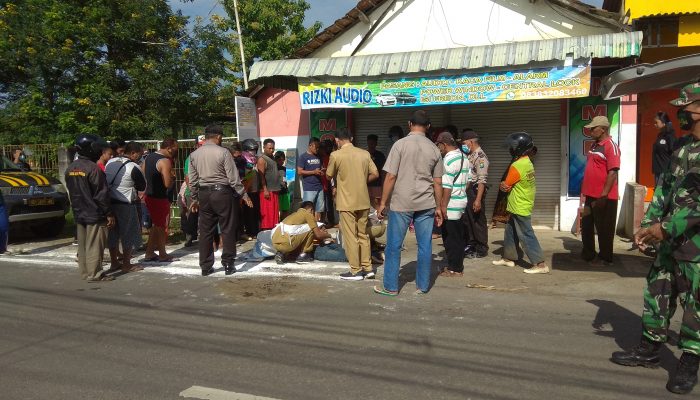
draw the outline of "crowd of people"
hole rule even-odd
[[[488,158],[479,145],[479,135],[473,130],[450,127],[436,132],[425,110],[417,110],[409,117],[407,136],[398,125],[389,130],[391,146],[387,156],[377,150],[378,136],[369,135],[366,150],[355,147],[352,131],[344,128],[335,132],[335,142],[312,139],[296,164],[303,192],[301,206],[291,213],[284,152],[275,152],[275,141],[265,138],[260,156],[256,140],[248,139],[229,148],[222,147],[223,128],[210,124],[185,163],[186,179],[180,191],[183,230],[187,235],[187,245],[199,241],[199,262],[203,277],[213,273],[217,248],[227,275],[235,273],[236,241],[267,236],[277,263],[293,261],[301,264],[313,261],[317,247],[341,242],[349,270],[339,275],[342,280],[374,279],[373,251],[379,231],[374,233],[372,220],[385,220],[386,230],[383,282],[373,290],[384,296],[398,296],[402,247],[409,228],[415,232],[417,244],[416,293],[425,294],[430,288],[434,237],[441,236],[445,247],[444,264],[438,273],[443,277],[462,277],[465,257],[482,258],[488,255],[488,231],[484,200],[489,186]],[[668,338],[669,322],[680,300],[683,312],[679,343],[683,353],[676,374],[667,382],[669,391],[687,394],[696,383],[700,354],[700,289],[698,223],[700,219],[700,163],[700,83],[686,86],[672,103],[679,108],[678,119],[690,134],[676,140],[667,114],[656,114],[660,134],[654,147],[657,187],[635,242],[642,250],[653,246],[657,252],[644,291],[643,334],[639,345],[631,350],[613,353],[612,361],[621,365],[654,367],[659,364],[659,348]],[[76,139],[77,157],[67,170],[65,176],[77,227],[78,255],[81,277],[89,281],[111,280],[110,271],[132,272],[141,268],[131,263],[132,251],[140,246],[141,205],[143,201],[153,224],[146,247],[146,261],[173,261],[165,249],[170,205],[167,192],[175,180],[173,162],[179,146],[174,139],[165,139],[158,150],[143,158],[143,145],[133,142],[110,146],[97,136],[85,135]],[[613,241],[619,194],[620,149],[610,136],[610,123],[605,116],[597,116],[584,127],[592,140],[583,177],[581,214],[582,258],[595,268],[613,264]],[[504,139],[512,160],[499,183],[493,219],[505,223],[502,256],[492,264],[513,267],[526,255],[531,266],[523,272],[544,275],[550,272],[531,222],[537,188],[533,160],[538,152],[532,137],[527,132],[513,132]],[[110,248],[111,270],[101,271],[104,246]],[[327,228],[339,224],[339,235],[331,235]]]

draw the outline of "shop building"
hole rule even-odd
[[[490,216],[499,181],[510,160],[509,153],[501,147],[506,134],[525,130],[532,135],[538,148],[535,164],[538,187],[532,225],[545,228],[569,230],[574,222],[579,202],[579,190],[586,150],[590,143],[582,126],[596,115],[605,114],[613,121],[613,135],[622,150],[623,159],[620,174],[620,195],[624,190],[624,182],[636,182],[637,114],[636,99],[632,97],[606,102],[597,97],[600,78],[616,68],[632,64],[641,51],[642,34],[623,25],[618,15],[569,0],[506,1],[498,0],[430,0],[396,1],[363,0],[352,10],[296,52],[294,59],[256,62],[252,68],[250,93],[257,105],[259,136],[276,138],[278,147],[305,151],[310,135],[321,135],[342,126],[349,126],[356,135],[356,145],[364,148],[368,134],[379,135],[379,149],[386,152],[389,147],[388,128],[396,124],[407,130],[407,121],[416,106],[429,112],[434,128],[441,129],[447,125],[477,130],[491,163],[486,214]]]

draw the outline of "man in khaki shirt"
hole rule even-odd
[[[336,140],[339,150],[331,153],[326,174],[331,179],[335,179],[337,188],[336,199],[336,207],[340,215],[340,227],[343,239],[343,244],[351,269],[350,271],[340,275],[341,279],[348,280],[374,279],[374,274],[371,263],[370,242],[367,230],[370,202],[367,183],[379,178],[379,173],[368,152],[353,146],[351,132],[344,127],[336,133]]]

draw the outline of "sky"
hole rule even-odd
[[[358,0],[306,0],[312,6],[307,12],[305,23],[308,26],[314,22],[319,21],[323,23],[322,30],[343,16],[357,4]],[[174,11],[182,10],[183,15],[190,16],[201,16],[206,19],[212,12],[213,14],[226,15],[218,0],[196,0],[192,1],[168,0]],[[602,6],[603,0],[583,0],[583,2],[600,7]]]

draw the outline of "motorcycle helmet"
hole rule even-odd
[[[81,135],[76,138],[75,144],[78,154],[91,160],[94,161],[98,160],[102,153],[103,149],[107,147],[108,143],[100,137],[95,135]]]
[[[531,137],[528,133],[524,132],[515,132],[508,135],[505,140],[505,146],[513,157],[520,157],[524,155],[535,148],[533,141]]]
[[[254,151],[256,154],[258,150],[258,142],[251,138],[242,141],[241,144],[243,151]]]

